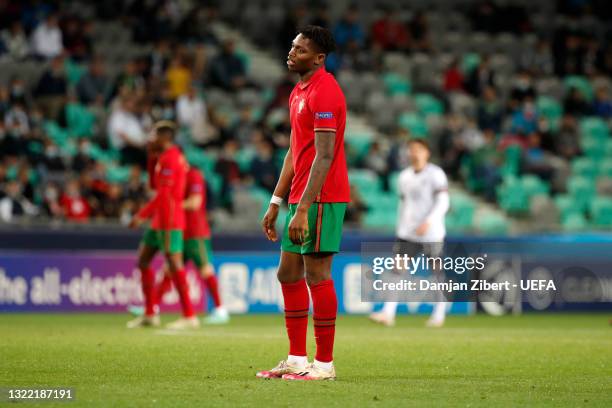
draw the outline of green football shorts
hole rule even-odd
[[[194,238],[185,240],[183,255],[183,261],[186,265],[190,260],[199,268],[206,265],[210,262],[212,262],[212,248],[210,239],[206,238]]]
[[[166,253],[183,253],[183,234],[182,230],[156,230],[149,228],[145,232],[141,241],[142,244]]]
[[[348,203],[313,203],[308,211],[308,218],[309,232],[305,242],[301,245],[297,245],[291,242],[288,232],[288,226],[297,209],[298,204],[289,204],[289,209],[286,220],[281,245],[283,251],[301,254],[322,253],[330,252],[335,253],[339,252],[344,217]]]

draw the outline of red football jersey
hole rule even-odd
[[[291,129],[291,143],[292,161],[295,174],[292,181],[289,203],[294,204],[299,202],[305,190],[316,152],[314,143],[315,131],[335,131],[335,141],[334,156],[326,179],[320,192],[315,201],[320,202],[349,202],[350,198],[348,174],[344,148],[344,137],[346,118],[346,104],[344,95],[333,75],[327,72],[324,68],[319,68],[308,82],[299,82],[294,88],[289,99]]]
[[[183,230],[185,223],[185,215],[182,207],[182,203],[185,193],[185,189],[186,175],[188,168],[187,164],[180,150],[177,146],[173,146],[161,154],[155,167],[154,178],[156,193],[155,197],[139,211],[138,216],[142,218],[153,218],[152,223],[152,228],[158,230],[165,230],[178,229]]]
[[[194,211],[192,210],[185,210],[185,220],[184,239],[200,238],[210,238],[210,229],[207,217],[206,204],[206,188],[202,174],[198,169],[191,167],[187,174],[186,184],[185,199],[192,195],[197,194],[202,196],[202,202],[200,208]]]
[[[89,218],[91,212],[91,208],[85,199],[81,197],[74,198],[67,195],[63,195],[60,200],[60,205],[62,206],[65,216],[68,220],[82,222],[86,222]]]

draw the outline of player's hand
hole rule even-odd
[[[415,231],[418,236],[421,236],[425,234],[429,228],[429,222],[425,221],[427,222],[423,222]]]
[[[134,216],[130,222],[129,227],[129,228],[134,229],[136,229],[140,227],[145,221],[145,220],[137,216]]]
[[[297,245],[302,245],[306,240],[308,236],[309,231],[308,222],[308,211],[303,211],[298,209],[298,210],[291,219],[288,227],[289,237],[292,242]]]
[[[278,239],[275,226],[278,215],[279,210],[279,206],[274,204],[270,204],[266,213],[261,221],[262,229],[267,239],[271,241],[276,242]]]

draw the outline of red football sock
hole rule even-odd
[[[157,287],[155,293],[155,304],[159,306],[161,304],[161,300],[164,295],[172,288],[172,278],[169,274],[165,274],[162,281],[160,283]]]
[[[215,307],[219,307],[221,304],[218,287],[218,283],[217,279],[215,275],[212,275],[208,277],[203,279],[207,289],[211,296],[213,300]]]
[[[335,323],[337,311],[337,298],[335,293],[333,280],[326,280],[310,286],[311,293],[313,304],[313,312],[314,328],[316,343],[316,353],[315,360],[322,362],[329,362],[333,361],[333,351],[335,331]]]
[[[150,268],[142,268],[141,271],[141,282],[145,305],[145,316],[151,316],[155,314],[155,308],[154,310],[155,302],[155,276],[154,271]]]
[[[173,273],[173,280],[176,288],[178,292],[181,305],[183,312],[184,317],[188,318],[194,316],[193,306],[192,305],[189,297],[189,293],[185,269],[181,269]]]
[[[306,338],[308,321],[309,301],[308,289],[304,278],[299,281],[294,283],[281,283],[284,300],[285,318],[290,347],[289,354],[295,356],[306,356]]]

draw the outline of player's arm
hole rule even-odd
[[[326,179],[334,157],[335,137],[335,131],[315,131],[315,157],[312,164],[306,188],[301,198],[294,216],[289,225],[289,234],[291,241],[297,244],[303,243],[306,238],[308,231],[308,210],[320,192]]]
[[[156,194],[145,206],[141,208],[135,216],[130,226],[136,227],[143,223],[147,219],[151,218],[156,211],[163,211],[162,215],[164,217],[170,217],[165,210],[169,209],[171,200],[172,200],[171,193],[172,186],[174,185],[174,179],[176,172],[175,165],[167,160],[159,162],[160,168],[159,174],[156,179]]]
[[[443,217],[450,207],[450,200],[448,190],[448,183],[445,175],[441,173],[436,179],[436,188],[434,192],[434,201],[431,209],[427,215],[424,222],[416,229],[417,235],[424,235],[427,231],[432,220],[439,219]]]
[[[294,172],[291,149],[291,146],[287,152],[284,159],[282,169],[273,194],[275,196],[284,198],[288,194],[294,176]],[[270,203],[267,211],[262,220],[262,229],[267,238],[272,241],[277,241],[277,235],[275,227],[279,209],[279,205]]]

